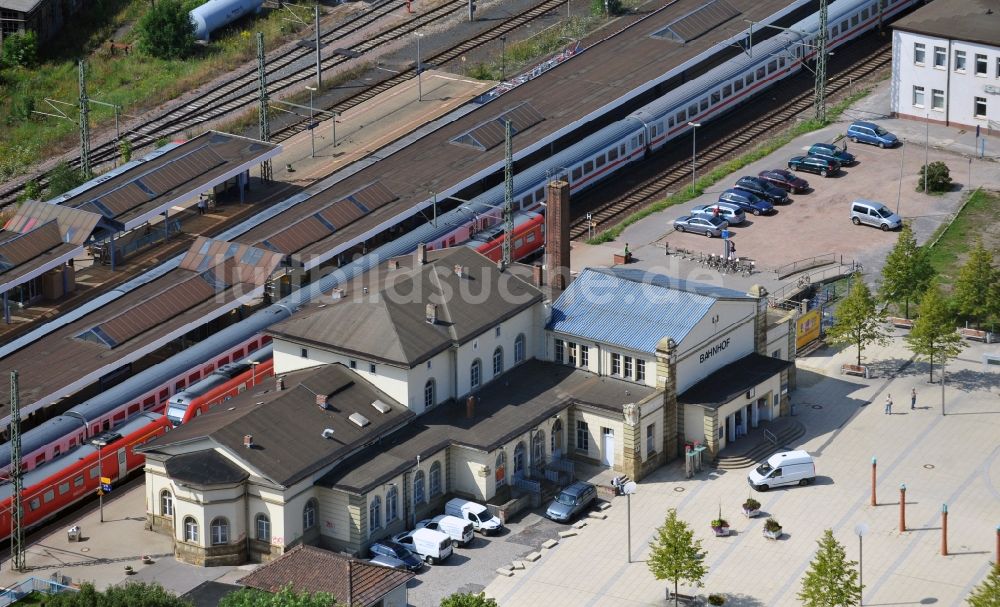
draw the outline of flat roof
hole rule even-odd
[[[980,43],[996,47],[1000,46],[1000,0],[940,0],[936,2],[930,2],[894,23],[892,27],[899,30],[939,37],[946,39]]]
[[[794,364],[794,363],[756,353],[752,353],[715,371],[692,386],[678,396],[678,403],[698,405],[708,409],[717,409]]]

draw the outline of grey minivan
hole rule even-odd
[[[587,509],[597,496],[596,488],[593,484],[584,482],[576,482],[562,490],[548,507],[546,511],[546,516],[554,521],[567,522],[574,516]]]
[[[884,231],[892,229],[899,229],[902,225],[902,219],[882,203],[874,201],[862,199],[858,199],[853,202],[851,206],[851,221],[856,225],[861,225],[863,224],[878,227]]]

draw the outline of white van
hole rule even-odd
[[[503,529],[503,525],[499,518],[491,515],[487,508],[483,505],[473,502],[458,498],[453,498],[446,503],[445,514],[457,517],[472,524],[474,529],[484,535],[499,533]]]
[[[473,537],[473,527],[472,523],[451,515],[439,515],[429,519],[422,520],[416,523],[415,528],[425,528],[442,532],[451,537],[453,546],[466,545]]]
[[[441,532],[423,528],[419,528],[411,531],[401,533],[393,536],[393,540],[407,548],[412,552],[422,558],[427,564],[434,564],[446,560],[453,552],[451,537]]]
[[[756,490],[765,491],[769,488],[794,484],[807,485],[815,479],[815,467],[812,457],[805,451],[800,450],[773,454],[767,461],[748,473],[748,483]]]

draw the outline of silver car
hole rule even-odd
[[[902,225],[902,219],[882,203],[874,201],[862,199],[857,199],[851,205],[851,221],[856,225],[861,225],[863,224],[878,227],[884,231],[899,229]]]
[[[674,220],[673,225],[675,230],[679,232],[689,232],[703,234],[709,237],[720,237],[722,231],[729,226],[728,221],[720,217],[712,215],[700,214],[691,216],[683,216]]]
[[[549,519],[560,522],[567,522],[574,516],[588,508],[597,497],[596,487],[590,483],[579,481],[563,489],[550,504],[546,511],[546,515]]]

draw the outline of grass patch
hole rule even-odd
[[[928,252],[930,262],[937,274],[943,286],[950,287],[974,242],[972,235],[984,235],[984,244],[988,247],[997,247],[1000,243],[1000,236],[994,235],[990,241],[990,233],[982,230],[983,225],[991,225],[1000,211],[1000,193],[978,189],[970,195],[951,222],[940,226],[931,240]]]
[[[694,187],[689,185],[667,198],[652,204],[630,215],[617,225],[602,232],[588,241],[588,244],[600,244],[614,241],[625,228],[651,215],[672,206],[685,203],[703,194],[706,189],[738,170],[771,154],[797,137],[820,129],[837,120],[846,109],[869,94],[871,89],[864,89],[855,93],[833,106],[827,109],[827,118],[825,122],[813,119],[800,122],[784,133],[760,143],[752,150],[712,170],[707,174],[698,179]]]

